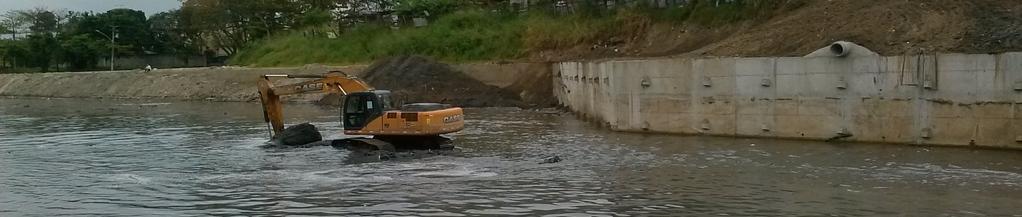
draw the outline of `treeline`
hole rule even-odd
[[[7,11],[0,14],[0,72],[21,71],[46,71],[62,70],[75,71],[96,69],[100,61],[106,61],[112,51],[117,58],[150,55],[171,55],[183,58],[198,55],[210,57],[233,54],[252,41],[282,31],[326,24],[353,11],[348,1],[334,0],[182,0],[182,8],[149,16],[141,11],[130,9],[115,9],[101,13],[58,10],[39,8],[28,10]],[[380,8],[380,3],[365,1],[354,9]]]
[[[129,9],[116,9],[101,13],[50,10],[39,8],[30,10],[8,11],[0,17],[0,34],[4,34],[0,43],[0,68],[11,69],[47,71],[54,70],[79,70],[94,69],[101,58],[109,56],[112,51],[118,57],[156,54],[190,55],[200,53],[202,48],[200,40],[194,37],[188,38],[178,25],[179,11],[166,12],[147,17],[143,12]],[[112,36],[115,43],[111,43]]]

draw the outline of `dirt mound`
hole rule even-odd
[[[919,1],[898,0],[882,1],[837,0],[833,1],[814,1],[797,10],[781,14],[763,23],[740,30],[726,38],[696,51],[701,55],[732,56],[802,56],[834,41],[843,40],[855,42],[884,55],[910,54],[944,52],[983,53],[1022,50],[1018,31],[1022,22],[1022,0],[941,0]]]
[[[436,61],[430,58],[421,56],[398,56],[377,60],[364,73],[363,79],[369,83],[377,89],[391,90],[393,99],[399,103],[432,102],[443,103],[465,107],[518,106],[524,106],[519,97],[512,91],[493,86],[487,85],[464,74],[445,64]]]
[[[687,56],[804,56],[835,41],[843,40],[857,43],[883,55],[895,55],[929,53],[996,53],[1022,50],[1022,0],[826,0],[791,0],[784,4],[790,4],[760,18],[736,23],[707,26],[689,23],[681,24],[654,21],[648,18],[637,17],[621,26],[623,35],[606,35],[593,41],[578,45],[572,49],[540,51],[529,55],[535,60],[554,61],[614,57]]]

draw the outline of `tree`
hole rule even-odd
[[[462,0],[399,0],[395,7],[395,12],[404,16],[427,17],[438,17],[450,13],[467,4],[467,2]]]
[[[19,41],[11,40],[0,40],[0,68],[8,67],[13,68],[17,67],[17,63],[18,58],[24,56],[24,49],[21,48]]]
[[[12,31],[14,31],[7,26],[6,25],[2,25],[2,23],[0,23],[0,34],[6,34]],[[1,20],[0,22],[2,22]]]
[[[0,52],[2,52],[3,59],[0,65],[1,66],[5,63],[7,64],[12,68],[20,66],[24,60],[28,54],[27,50],[22,42],[18,40],[19,34],[23,33],[27,27],[29,20],[24,14],[19,11],[9,11],[0,16],[0,34],[10,34],[10,40],[6,40],[0,47]]]
[[[181,8],[182,26],[195,31],[211,41],[211,44],[231,55],[251,41],[271,35],[279,31],[295,27],[301,19],[303,11],[301,4],[292,4],[293,1],[267,0],[184,0]]]
[[[102,34],[109,34],[109,25],[102,20],[97,15],[87,12],[69,12],[65,18],[66,22],[62,27],[58,40],[59,40],[62,53],[58,55],[62,61],[67,62],[70,70],[85,70],[95,68],[97,62],[100,58],[105,57],[110,50],[110,44],[108,39]],[[101,29],[105,33],[96,32]]]
[[[7,31],[4,33],[10,34],[12,40],[18,40],[18,34],[21,33],[26,32],[27,24],[30,22],[31,18],[21,11],[9,11],[3,15],[2,14],[3,20],[0,20],[0,25],[4,26]]]
[[[348,2],[347,0],[294,0],[296,1],[292,4],[297,6],[299,10],[304,12],[316,10],[325,11],[330,11],[336,9],[343,3]]]
[[[117,41],[118,47],[122,47],[127,50],[118,51],[124,54],[135,55],[144,55],[145,51],[152,50],[155,45],[152,35],[152,32],[149,26],[144,12],[130,9],[113,9],[97,16],[102,26],[96,29],[107,33],[107,35],[115,35],[109,33],[112,28],[116,28]]]
[[[33,34],[50,34],[55,33],[57,29],[58,21],[57,16],[52,12],[43,9],[38,8],[28,12],[32,18],[32,22],[29,28]]]
[[[59,59],[60,46],[58,41],[54,37],[58,27],[58,17],[52,12],[42,8],[36,8],[29,10],[24,10],[8,12],[5,16],[6,20],[11,23],[17,29],[27,27],[31,34],[26,40],[26,52],[20,54],[26,60],[27,66],[38,67],[44,72],[48,71],[55,59]]]
[[[75,70],[81,70],[95,68],[98,59],[105,54],[105,51],[107,47],[101,40],[97,40],[92,36],[82,34],[84,35],[74,35],[61,40],[62,60],[69,64],[70,69]]]
[[[245,20],[238,17],[241,12],[235,5],[235,0],[184,0],[181,8],[182,26],[190,31],[198,32],[203,37],[210,40],[210,44],[226,52],[230,55],[234,53],[247,42],[252,39],[240,21]]]
[[[30,66],[39,67],[42,72],[48,72],[56,56],[59,52],[60,47],[56,39],[51,34],[33,34],[28,37],[28,50],[31,51],[28,55],[29,61],[28,60]]]
[[[152,31],[156,47],[155,51],[162,53],[174,54],[180,57],[187,57],[187,56],[200,53],[203,47],[202,38],[195,32],[182,27],[182,18],[180,10],[172,10],[174,11],[163,12],[155,14],[149,18],[148,22]]]
[[[332,15],[326,10],[317,9],[315,10],[311,10],[305,13],[302,17],[300,23],[301,27],[315,27],[330,23],[333,19]]]

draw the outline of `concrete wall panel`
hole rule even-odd
[[[773,58],[742,58],[735,60],[735,71],[734,75],[741,76],[750,76],[748,75],[759,76],[770,75],[774,73],[775,59]]]
[[[842,75],[836,74],[821,74],[806,74],[806,87],[802,92],[802,96],[819,97],[830,97],[837,96],[843,90],[838,87],[847,87],[847,83],[844,79]]]
[[[733,58],[630,60],[613,60],[601,62],[559,63],[561,90],[554,90],[560,102],[577,112],[582,112],[610,123],[617,130],[792,138],[826,139],[841,133],[852,133],[851,141],[954,145],[971,145],[1022,148],[1022,143],[1016,142],[1022,134],[1022,92],[1013,90],[1017,86],[1022,87],[1022,53],[1008,53],[997,55],[975,55],[953,54],[885,57],[873,56],[841,58],[828,57]],[[584,82],[585,76],[596,82]]]
[[[941,54],[937,56],[937,66],[940,71],[955,72],[969,71],[986,70],[994,70],[996,67],[996,56],[987,54]]]
[[[855,57],[851,59],[852,63],[852,68],[848,71],[843,71],[843,73],[852,74],[868,74],[877,73],[883,71],[885,66],[883,60],[886,58],[879,56],[864,56],[860,57]]]
[[[736,135],[736,114],[725,114],[721,115],[715,114],[706,114],[701,116],[703,118],[700,122],[700,125],[696,126],[701,129],[700,130],[701,133],[709,135],[718,135],[727,136]]]
[[[778,96],[788,97],[790,98],[795,97],[802,96],[805,91],[809,88],[806,76],[802,75],[782,74],[777,75],[777,76],[773,86],[775,90],[775,94]]]
[[[763,76],[757,75],[751,76],[739,76],[735,78],[735,93],[739,96],[744,96],[764,98],[774,96],[774,80],[772,76],[766,75]]]
[[[976,119],[978,127],[975,137],[975,144],[984,144],[992,146],[1011,146],[1015,138],[1008,136],[1002,136],[1007,135],[1016,134],[1013,131],[1012,121],[1011,119],[999,118],[980,118]]]
[[[791,123],[794,124],[786,127],[793,127],[799,130],[799,134],[804,138],[817,139],[823,140],[835,136],[841,129],[839,123],[843,122],[843,117],[828,115],[801,115],[797,117],[797,122]]]
[[[910,117],[881,117],[877,118],[873,118],[869,121],[874,121],[873,123],[879,123],[879,125],[865,125],[858,127],[856,138],[860,141],[864,141],[868,142],[873,141],[882,142],[905,143],[909,143],[918,139],[919,130],[913,126],[913,119]],[[874,137],[878,135],[880,137]]]
[[[766,115],[754,114],[738,114],[736,122],[736,134],[740,135],[762,137],[774,137],[774,132],[771,131],[776,128],[775,119],[774,115],[764,114]]]
[[[801,123],[800,116],[796,115],[775,115],[774,122],[774,128],[770,130],[776,137],[783,138],[804,138],[804,134],[801,130],[806,126]]]
[[[774,114],[773,109],[775,105],[772,99],[766,98],[744,97],[742,98],[738,98],[735,109],[737,114],[748,115],[770,115]]]
[[[978,127],[975,120],[971,118],[933,118],[930,138],[926,139],[927,143],[945,145],[967,145],[974,144],[973,139]]]
[[[990,118],[1010,120],[1014,117],[1013,110],[1013,104],[1009,103],[980,103],[972,106],[973,115],[971,116],[978,118]]]

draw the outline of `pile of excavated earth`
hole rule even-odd
[[[422,102],[431,102],[448,104],[465,107],[500,107],[523,106],[522,100],[514,91],[485,84],[462,73],[445,64],[423,56],[397,56],[379,60],[370,66],[363,74],[362,78],[377,89],[392,90],[392,99],[400,104]]]

